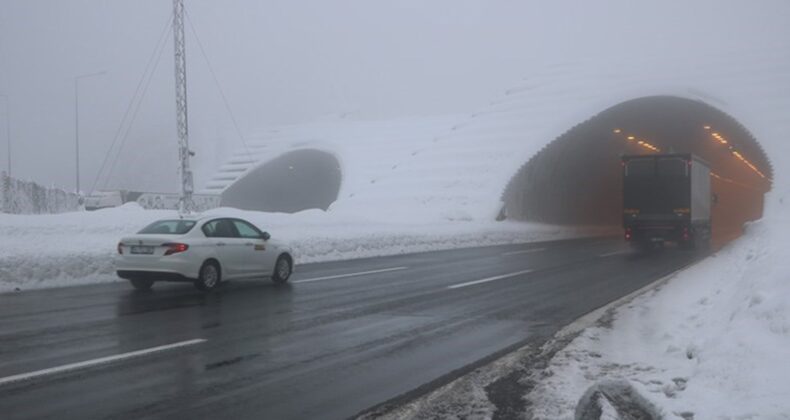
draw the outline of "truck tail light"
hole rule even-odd
[[[684,241],[688,241],[690,238],[688,227],[684,227],[683,229],[682,238]]]
[[[123,253],[123,243],[121,242],[119,242],[117,246],[117,250],[118,254],[122,255]]]
[[[630,227],[625,229],[625,233],[624,236],[626,241],[630,241],[632,237],[632,230]]]
[[[162,245],[162,246],[167,248],[164,254],[165,256],[183,252],[187,251],[189,247],[187,244],[181,243],[166,243]]]

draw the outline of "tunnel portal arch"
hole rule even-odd
[[[337,199],[342,180],[342,175],[339,160],[332,154],[324,151],[312,149],[303,149],[286,153],[251,170],[223,191],[221,195],[221,205],[240,209],[273,212],[293,213],[308,209],[319,209],[326,210]]]
[[[620,156],[624,154],[644,154],[660,152],[694,153],[711,163],[713,191],[719,197],[713,213],[714,230],[740,229],[744,222],[761,218],[764,193],[770,190],[773,173],[768,157],[752,134],[733,117],[701,101],[672,96],[649,96],[622,102],[575,126],[547,145],[520,168],[507,185],[503,194],[503,215],[509,219],[568,225],[619,225],[621,221],[622,186]]]

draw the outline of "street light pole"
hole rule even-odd
[[[105,70],[99,72],[91,73],[75,76],[74,80],[75,88],[75,146],[76,168],[76,193],[80,195],[80,164],[79,157],[80,159],[79,130],[79,83],[80,79],[107,74]]]
[[[11,147],[10,124],[10,103],[7,94],[0,94],[0,97],[4,97],[6,104],[5,114],[6,118],[6,127],[7,149],[7,173],[10,178],[12,174],[11,169],[12,171],[11,163],[12,165],[11,156]]]

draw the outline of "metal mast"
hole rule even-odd
[[[177,114],[177,128],[179,144],[179,153],[180,165],[179,170],[181,178],[181,194],[179,208],[181,212],[191,212],[194,207],[192,198],[193,188],[193,179],[189,164],[189,160],[191,153],[189,149],[188,134],[187,102],[186,67],[184,25],[184,5],[183,0],[173,0],[173,19],[175,66],[176,108]]]

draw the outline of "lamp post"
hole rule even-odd
[[[4,97],[6,104],[5,112],[6,122],[6,129],[7,151],[7,173],[10,178],[12,174],[11,171],[12,170],[11,163],[11,147],[10,124],[10,105],[8,97],[6,94],[0,94],[0,97]]]
[[[75,93],[75,140],[76,172],[76,193],[80,195],[80,165],[79,160],[80,156],[79,139],[79,81],[85,78],[107,74],[106,71],[97,72],[79,75],[74,77]]]

